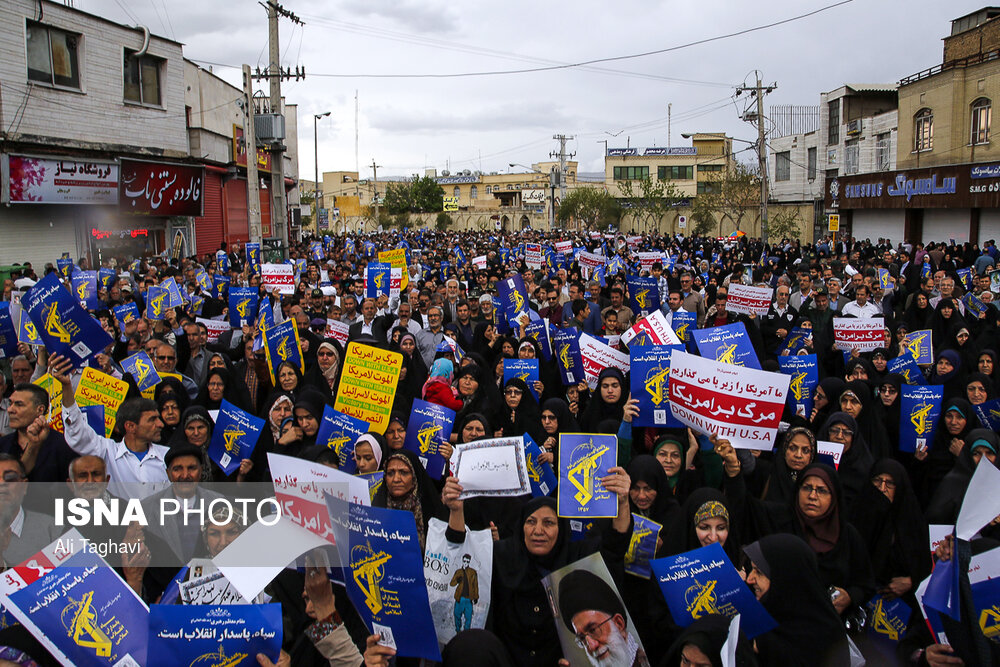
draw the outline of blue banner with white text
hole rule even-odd
[[[264,419],[255,416],[235,406],[223,399],[216,419],[208,452],[209,457],[221,468],[226,475],[230,475],[240,467],[242,461],[250,458],[265,424]]]
[[[912,452],[929,448],[933,440],[935,430],[941,411],[944,387],[940,385],[903,385],[901,389],[900,404],[899,451]]]
[[[113,340],[98,321],[87,312],[63,287],[55,273],[49,273],[22,297],[22,309],[27,313],[50,354],[59,354],[68,358],[74,367],[79,367],[93,355],[104,350]]]
[[[693,334],[700,356],[711,360],[761,370],[760,364],[743,322],[737,322],[722,326],[696,330]]]
[[[455,412],[446,407],[418,399],[414,399],[403,447],[415,453],[431,477],[440,480],[444,474],[447,462],[440,450],[441,445],[449,442],[456,414]]]
[[[147,664],[152,667],[256,665],[258,653],[265,655],[273,663],[278,662],[283,639],[282,611],[279,603],[259,605],[152,605],[149,615],[149,648]]]
[[[640,347],[633,345],[630,349],[630,381],[631,397],[638,400],[639,414],[633,418],[633,427],[682,428],[683,424],[673,416],[669,404],[669,387],[670,357],[674,350],[685,351],[684,345],[652,345]]]
[[[367,421],[343,414],[327,404],[324,408],[321,422],[316,435],[316,445],[324,446],[335,451],[340,462],[339,469],[346,473],[351,474],[358,472],[354,456],[354,444],[357,438],[369,431],[370,425]]]
[[[777,358],[781,372],[791,377],[786,401],[790,410],[797,416],[809,419],[812,413],[816,388],[819,382],[817,357],[814,353],[809,355],[784,355]]]

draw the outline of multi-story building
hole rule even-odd
[[[175,255],[215,251],[220,240],[246,241],[246,189],[239,190],[239,148],[234,149],[234,124],[242,125],[241,91],[184,59],[181,43],[49,0],[10,0],[0,5],[0,128],[1,202],[0,213],[0,265],[29,261],[40,268],[65,253],[97,260],[119,254],[135,256],[171,250]],[[294,107],[286,107],[287,144],[286,173],[296,179]]]
[[[903,78],[898,85],[898,133],[896,167],[882,172],[848,174],[843,171],[828,175],[825,191],[827,211],[840,213],[842,229],[859,239],[881,237],[915,243],[936,241],[979,242],[1000,237],[1000,148],[992,135],[992,100],[1000,96],[1000,8],[987,7],[952,21],[950,36],[945,37],[942,63]]]

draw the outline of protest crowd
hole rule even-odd
[[[44,267],[24,265],[4,283],[0,312],[0,524],[4,574],[0,664],[172,664],[214,650],[202,664],[314,665],[699,665],[1000,665],[1000,437],[1000,309],[1000,254],[994,242],[905,244],[847,238],[814,243],[590,232],[456,233],[410,230],[305,239],[288,249],[290,260],[266,262],[260,246],[223,247],[214,255],[57,259]],[[70,527],[53,502],[30,491],[46,484],[81,502],[120,498],[148,508],[162,499],[216,498],[215,489],[269,488],[282,510],[281,536],[262,540],[261,553],[307,545],[249,584],[226,569],[265,524],[253,509],[199,525],[73,525],[86,539],[135,546],[134,551],[104,553],[100,588],[80,597],[59,579],[77,563],[57,564],[51,547]],[[301,511],[307,481],[360,486],[344,503],[319,494],[320,519],[310,522]],[[254,610],[260,633],[217,635],[210,619]],[[311,538],[337,544],[342,569],[305,554]]]

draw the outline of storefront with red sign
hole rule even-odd
[[[888,238],[895,244],[904,240],[911,243],[946,242],[950,241],[980,243],[992,239],[1000,239],[1000,163],[952,165],[930,168],[863,174],[826,179],[826,212],[840,214],[841,232],[861,240]]]

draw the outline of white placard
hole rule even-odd
[[[681,340],[673,330],[662,311],[656,310],[639,320],[632,327],[622,334],[621,341],[627,345],[637,335],[642,332],[648,333],[653,343],[659,345],[683,344]]]
[[[479,496],[519,496],[531,493],[523,438],[519,436],[476,441],[456,445],[451,461],[452,474],[458,478],[463,488],[462,499]]]
[[[261,280],[262,284],[268,293],[272,292],[275,288],[280,294],[287,295],[294,294],[295,287],[294,268],[291,264],[263,264],[261,267]]]
[[[817,441],[817,453],[833,457],[835,468],[839,470],[839,465],[845,448],[844,444],[825,441]]]
[[[770,310],[772,291],[769,287],[761,287],[732,283],[729,287],[726,303],[726,310],[730,312],[760,315],[764,315]]]
[[[628,373],[630,366],[630,359],[628,354],[612,348],[588,334],[582,333],[579,339],[579,347],[586,377],[588,384],[592,390],[596,389],[598,376],[603,369],[610,366],[620,369],[624,373]]]

